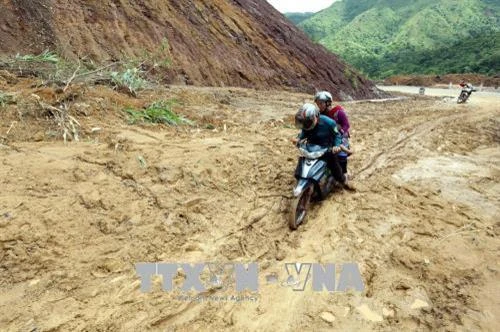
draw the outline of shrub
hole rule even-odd
[[[146,80],[143,79],[140,75],[142,72],[137,68],[129,68],[122,72],[111,72],[111,78],[114,85],[119,89],[125,89],[129,93],[134,96],[136,96],[138,90],[140,90],[144,88],[146,84]]]
[[[139,121],[150,123],[159,123],[171,125],[178,125],[185,124],[192,125],[192,121],[178,115],[172,111],[172,107],[175,102],[173,101],[158,101],[153,103],[145,109],[140,111],[135,110],[132,108],[128,108],[124,110],[129,114],[129,122],[132,124],[136,123]]]

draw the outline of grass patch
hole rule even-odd
[[[176,125],[175,126],[184,124],[191,125],[193,124],[193,122],[183,117],[176,114],[172,109],[172,107],[175,103],[175,101],[158,101],[153,103],[144,110],[137,110],[130,108],[125,109],[125,111],[129,116],[129,123],[134,124],[140,122],[158,124]]]
[[[5,93],[1,91],[0,92],[0,107],[3,107],[7,105],[8,104],[14,103],[14,100],[12,95]]]
[[[60,60],[58,56],[54,53],[48,50],[45,50],[45,51],[37,55],[21,55],[17,54],[14,60],[26,62],[31,62],[38,63],[43,62],[55,64],[59,63]]]

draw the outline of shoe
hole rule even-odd
[[[347,176],[345,180],[342,184],[342,186],[345,190],[352,191],[356,191],[356,188],[347,180]]]

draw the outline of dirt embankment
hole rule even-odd
[[[498,100],[474,96],[463,106],[440,98],[414,97],[398,101],[345,103],[352,125],[353,154],[349,167],[358,190],[354,193],[336,191],[327,200],[314,205],[307,223],[291,233],[286,220],[294,180],[292,175],[298,155],[288,140],[296,134],[291,121],[294,111],[313,96],[279,91],[258,91],[249,89],[178,87],[144,91],[135,99],[100,86],[71,86],[71,112],[80,125],[80,141],[63,144],[56,114],[40,106],[64,97],[51,89],[37,88],[33,81],[13,78],[0,81],[3,90],[13,95],[15,99],[0,106],[0,184],[0,326],[5,330],[101,331],[106,330],[272,330],[496,330],[499,324],[499,259],[500,146]],[[284,262],[358,263],[366,288],[362,293],[313,292],[310,285],[302,293],[262,281],[255,301],[183,301],[171,293],[162,292],[157,279],[152,293],[141,293],[134,263],[135,262],[258,262],[263,275],[275,273],[282,278]],[[124,107],[141,107],[155,100],[177,98],[176,112],[196,121],[196,125],[176,127],[128,125]],[[229,290],[210,289],[210,295],[235,295]]]
[[[457,85],[463,80],[467,81],[476,86],[481,86],[498,88],[500,84],[500,76],[489,76],[474,74],[449,74],[445,75],[406,75],[400,75],[391,77],[384,80],[384,84],[399,85],[422,86],[428,87],[435,85],[447,85],[450,83]]]
[[[287,87],[293,90],[311,93],[318,89],[329,89],[338,100],[372,98],[382,94],[373,84],[340,61],[337,57],[321,46],[310,41],[307,36],[264,0],[231,1],[227,0],[202,1],[198,0],[185,4],[175,0],[161,1],[146,0],[137,2],[125,1],[83,1],[79,0],[59,1],[40,0],[34,1],[19,1],[9,0],[0,2],[0,55],[37,54],[47,49],[55,52],[67,59],[98,63],[136,58],[142,60],[152,58],[165,83],[212,86],[236,86],[263,89]]]

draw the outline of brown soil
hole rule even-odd
[[[151,0],[135,1],[87,1],[75,0],[63,1],[41,0],[32,1],[8,0],[0,2],[0,55],[37,54],[47,49],[54,51],[65,59],[99,63],[121,60],[126,62],[132,58],[146,60],[159,65],[169,60],[169,64],[155,69],[165,83],[210,86],[236,86],[263,89],[287,87],[295,91],[311,93],[323,89],[331,91],[337,100],[372,98],[383,95],[373,84],[343,63],[333,54],[308,39],[306,35],[264,0],[235,0],[191,1],[185,4],[176,0],[158,1]]]
[[[13,100],[0,107],[0,185],[0,326],[7,331],[90,331],[303,330],[496,330],[500,323],[499,288],[500,116],[497,97],[474,97],[464,106],[438,98],[414,97],[398,101],[345,103],[353,126],[352,139],[355,152],[349,165],[358,192],[335,191],[327,200],[314,205],[307,223],[292,233],[288,228],[287,219],[297,154],[289,140],[297,134],[290,121],[295,110],[313,96],[280,91],[261,91],[239,88],[201,88],[180,86],[140,92],[137,100],[103,87],[73,85],[64,93],[33,87],[39,82],[2,75],[0,88],[13,96]],[[157,279],[152,293],[141,293],[134,266],[136,262],[259,262],[262,274],[283,272],[284,262],[358,263],[367,289],[361,293],[313,292],[309,286],[302,292],[261,282],[257,301],[181,301],[172,293],[162,292]],[[156,99],[178,99],[175,111],[198,122],[194,127],[128,126],[123,107],[141,107]],[[56,116],[41,105],[62,105],[64,99],[79,125],[79,142],[63,143]],[[229,291],[211,289],[210,295],[222,295]]]

